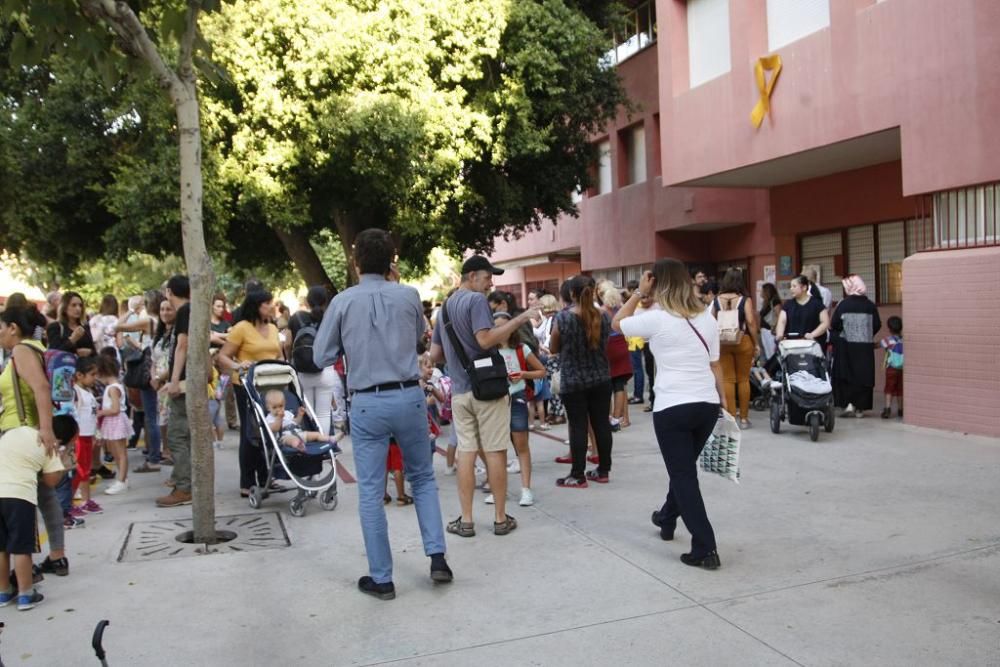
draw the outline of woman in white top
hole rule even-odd
[[[713,569],[720,567],[714,532],[706,512],[697,477],[697,460],[717,421],[720,407],[726,408],[726,399],[723,391],[718,328],[714,318],[697,297],[685,267],[681,262],[668,258],[656,261],[653,272],[646,272],[641,278],[639,287],[614,317],[613,328],[626,336],[647,338],[656,364],[655,384],[654,429],[669,476],[669,486],[665,504],[651,518],[665,540],[672,540],[678,516],[682,518],[692,537],[691,552],[681,555],[681,561],[688,565]],[[632,314],[645,294],[653,294],[658,305],[636,316]]]

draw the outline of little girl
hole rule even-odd
[[[117,495],[128,490],[127,474],[128,470],[126,447],[126,442],[132,433],[131,423],[124,410],[125,391],[119,380],[119,366],[116,359],[101,355],[98,360],[98,372],[101,381],[105,386],[102,398],[101,407],[98,411],[98,416],[103,418],[100,429],[106,446],[114,458],[117,472],[117,478],[104,492],[109,495]]]

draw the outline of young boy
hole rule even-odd
[[[881,340],[880,345],[885,352],[885,384],[884,388],[885,400],[885,406],[881,414],[882,419],[888,419],[891,415],[891,408],[892,398],[896,396],[898,416],[902,419],[903,413],[903,366],[904,358],[903,354],[902,321],[897,315],[888,318],[887,325],[891,335]]]
[[[334,445],[334,451],[340,451],[336,444],[343,436],[342,432],[332,436],[326,436],[322,433],[317,431],[304,431],[301,424],[305,413],[305,408],[300,408],[297,416],[293,416],[291,412],[286,410],[284,393],[279,390],[269,390],[265,396],[265,401],[268,413],[265,419],[267,425],[271,431],[277,434],[279,443],[301,452],[306,452],[306,442],[328,442]]]
[[[82,504],[72,510],[74,519],[80,519],[82,514],[98,514],[103,512],[103,508],[91,498],[90,484],[87,482],[93,462],[94,440],[97,428],[97,417],[98,403],[92,392],[93,388],[97,382],[97,359],[91,356],[78,358],[74,385],[76,396],[74,405],[79,432],[76,441],[76,471],[71,483],[74,495],[79,494]]]
[[[38,548],[36,508],[39,473],[43,484],[55,489],[62,477],[64,469],[60,459],[54,455],[48,455],[39,442],[37,430],[26,427],[19,427],[6,432],[0,442],[0,549],[0,572],[9,572],[12,554],[17,584],[17,591],[10,587],[0,593],[0,606],[6,606],[16,601],[18,610],[23,611],[30,610],[43,600],[43,596],[35,591],[32,581],[32,555]]]

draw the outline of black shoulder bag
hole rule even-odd
[[[473,394],[476,399],[484,401],[495,400],[508,396],[509,390],[509,383],[506,364],[500,352],[495,350],[481,355],[470,361],[461,342],[454,331],[447,310],[447,301],[441,308],[442,320],[450,341],[463,367],[470,379]]]

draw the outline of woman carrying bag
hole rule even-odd
[[[727,407],[720,364],[719,330],[715,320],[696,295],[686,268],[681,262],[668,258],[657,261],[653,271],[643,274],[638,288],[615,316],[612,327],[623,334],[647,339],[656,363],[655,383],[654,430],[669,476],[669,486],[665,503],[651,518],[665,540],[672,540],[678,517],[682,519],[692,536],[691,551],[680,556],[684,564],[716,570],[720,565],[713,528],[708,519],[697,476],[697,460],[719,417],[719,409]],[[633,315],[638,304],[647,295],[653,295],[661,307]]]

